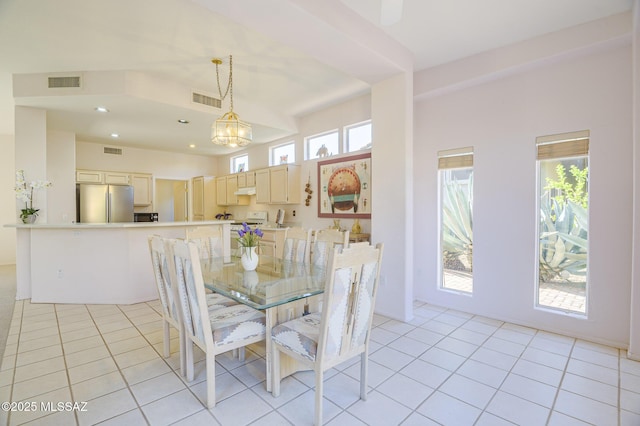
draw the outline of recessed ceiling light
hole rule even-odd
[[[119,136],[119,134],[117,133],[111,133],[111,137],[114,138],[118,138]]]
[[[178,123],[183,124],[189,124],[189,121],[185,119],[178,119],[178,121],[177,119]]]
[[[190,143],[189,148],[194,148],[197,146],[195,144],[191,144]]]
[[[97,107],[95,107],[95,111],[103,113],[106,113],[110,111],[105,107],[99,106]]]

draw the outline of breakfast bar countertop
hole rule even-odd
[[[31,299],[33,303],[130,304],[157,299],[158,295],[149,254],[149,236],[158,235],[167,238],[185,238],[188,230],[202,226],[222,228],[222,254],[225,261],[230,262],[230,231],[231,221],[211,220],[212,221],[164,222],[18,224],[4,225],[16,229],[17,250],[16,269],[16,299]]]

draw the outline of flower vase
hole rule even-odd
[[[361,228],[358,217],[354,221],[354,223],[351,229],[351,233],[354,234],[360,234],[361,232]]]
[[[245,271],[251,271],[255,270],[258,264],[259,260],[258,255],[256,252],[256,247],[244,247],[242,250],[241,263]]]
[[[37,216],[35,215],[27,215],[26,217],[22,217],[22,220],[24,224],[31,224],[35,223]]]

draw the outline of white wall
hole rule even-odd
[[[15,264],[16,258],[16,232],[14,228],[5,228],[3,224],[16,223],[18,219],[16,212],[16,199],[14,190],[15,184],[15,152],[14,139],[13,135],[0,135],[0,151],[3,153],[0,156],[0,201],[0,237],[0,265]]]
[[[581,56],[568,55],[565,59],[491,82],[418,102],[415,111],[415,294],[417,299],[470,312],[620,346],[627,346],[629,337],[632,185],[631,92],[631,53],[629,45],[619,45]],[[588,320],[534,309],[536,230],[536,191],[535,138],[539,136],[586,129],[590,130],[590,231]],[[474,292],[472,297],[437,290],[437,150],[474,146]]]
[[[120,147],[116,144],[100,144],[77,141],[76,146],[76,168],[81,169],[150,173],[156,178],[185,180],[195,176],[210,175],[216,175],[218,170],[216,158],[208,156],[181,154],[170,152],[141,149],[124,147]],[[105,146],[123,149],[123,155],[104,154],[103,150]]]
[[[47,195],[47,219],[48,223],[71,223],[75,221],[76,215],[75,202],[76,204],[75,179],[75,134],[70,132],[52,131],[47,131],[47,180],[52,181],[52,186],[46,189]]]

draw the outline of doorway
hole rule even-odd
[[[155,192],[156,208],[160,222],[184,222],[188,221],[188,180],[155,179]]]

